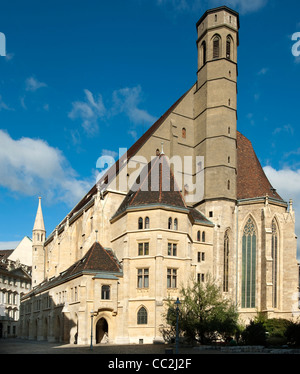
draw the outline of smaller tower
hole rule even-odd
[[[39,197],[39,200],[37,212],[33,229],[32,238],[32,285],[33,287],[37,285],[43,281],[45,277],[45,267],[44,244],[46,237],[46,233],[42,211],[41,204],[41,197]]]

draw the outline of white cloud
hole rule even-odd
[[[133,124],[149,124],[155,122],[156,118],[150,114],[145,110],[138,108],[138,106],[142,100],[142,90],[139,85],[131,88],[128,87],[113,91],[113,100],[114,104],[113,109],[113,113],[117,114],[120,113],[125,113]]]
[[[25,82],[26,86],[26,91],[29,91],[34,92],[40,88],[48,86],[47,85],[47,84],[43,82],[38,81],[37,79],[33,77],[28,77]]]
[[[8,133],[0,129],[0,186],[1,186],[15,193],[31,196],[40,194],[49,202],[58,201],[62,201],[71,206],[79,200],[88,190],[94,180],[90,181],[83,181],[79,179],[75,171],[73,170],[60,150],[50,146],[44,141],[39,139],[23,138],[16,140],[12,139]]]
[[[12,110],[3,100],[1,94],[0,96],[0,111],[3,110]]]
[[[94,94],[91,91],[84,89],[85,97],[83,101],[77,101],[72,103],[72,109],[67,116],[73,120],[79,119],[84,130],[87,135],[93,135],[97,133],[99,129],[99,120],[107,120],[114,117],[114,116],[122,114],[128,117],[132,124],[137,125],[151,124],[156,121],[156,118],[143,109],[139,108],[139,105],[142,100],[142,90],[140,86],[133,87],[129,87],[123,88],[113,91],[111,101],[107,100],[108,104],[107,109],[104,105],[102,97],[99,93],[96,99]]]
[[[268,0],[190,0],[157,0],[157,4],[160,6],[164,5],[170,5],[176,11],[187,11],[191,12],[200,11],[204,11],[209,8],[221,6],[225,5],[237,11],[242,14],[251,13],[257,11],[265,6],[268,2]]]
[[[232,8],[232,9],[236,10],[240,13],[243,14],[255,12],[259,10],[265,6],[268,2],[268,0],[224,0],[226,1],[218,0],[212,0],[212,3],[215,3],[219,5],[225,5]]]
[[[260,76],[262,75],[266,75],[268,73],[269,69],[270,68],[263,68],[256,74]]]
[[[296,170],[287,169],[277,170],[269,166],[263,168],[267,176],[274,188],[276,189],[280,196],[288,202],[291,198],[293,201],[293,207],[295,211],[296,219],[296,226],[295,228],[297,236],[300,237],[300,169]],[[298,254],[300,257],[300,243],[298,239]]]
[[[93,135],[98,132],[99,127],[98,126],[98,119],[103,117],[105,115],[106,111],[105,107],[103,103],[102,96],[100,95],[95,99],[91,91],[84,89],[85,97],[84,101],[77,101],[72,103],[72,111],[68,114],[69,118],[73,119],[80,119],[82,122],[82,126],[85,131],[87,135]]]

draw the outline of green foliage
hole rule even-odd
[[[242,333],[242,339],[244,344],[247,345],[265,345],[266,343],[266,329],[263,322],[259,321],[250,321],[249,325],[247,325],[245,329]]]
[[[286,330],[285,335],[289,344],[294,345],[298,347],[300,346],[300,323],[299,321],[297,322],[290,322]]]
[[[200,282],[195,282],[186,288],[182,288],[180,293],[181,295],[180,300],[181,304],[179,310],[179,329],[189,341],[197,340],[204,344],[214,342],[219,338],[224,338],[234,335],[238,328],[237,324],[238,314],[234,305],[228,300],[223,299],[221,291],[211,279],[204,283]],[[173,301],[169,300],[169,309],[167,317],[168,324],[173,327],[176,325],[176,307]]]

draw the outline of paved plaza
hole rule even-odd
[[[0,339],[0,354],[71,354],[75,355],[84,354],[123,355],[161,355],[176,354],[175,345],[161,344],[135,344],[125,345],[103,344],[98,344],[91,347],[88,345],[80,345],[60,343],[51,343],[44,341],[27,340],[15,338],[9,338],[7,339]],[[185,355],[222,354],[220,355],[237,354],[259,354],[292,355],[300,355],[300,349],[278,349],[264,348],[259,346],[237,347],[223,347],[201,346],[197,347],[179,346],[178,355]]]
[[[155,354],[153,355],[162,354],[175,353],[175,349],[174,345],[158,344],[138,344],[124,345],[102,344],[97,344],[92,347],[85,345],[81,345],[58,343],[51,343],[44,341],[27,340],[15,338],[16,339],[0,339],[0,354],[102,354],[106,355],[111,354],[115,355],[124,354]],[[179,347],[179,354],[196,354],[197,352],[191,348],[184,347],[186,348]]]

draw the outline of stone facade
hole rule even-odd
[[[205,12],[197,24],[198,71],[196,83],[116,162],[43,243],[35,241],[33,245],[39,255],[33,256],[33,280],[37,285],[23,300],[21,337],[67,341],[88,344],[92,336],[93,342],[108,341],[114,343],[150,343],[162,340],[160,328],[164,323],[166,299],[170,297],[176,299],[182,286],[193,280],[203,282],[210,273],[220,286],[225,297],[230,298],[235,302],[243,320],[249,320],[259,311],[270,317],[292,318],[298,311],[297,295],[298,275],[296,256],[295,218],[292,205],[285,202],[267,180],[249,140],[236,130],[237,58],[239,15],[225,6]],[[87,261],[87,254],[93,253],[96,258],[98,252],[115,259],[119,265],[118,271],[101,263]],[[89,268],[73,268],[80,261],[89,263]],[[40,225],[38,234],[45,234],[44,228]],[[163,188],[165,182],[170,188]]]

